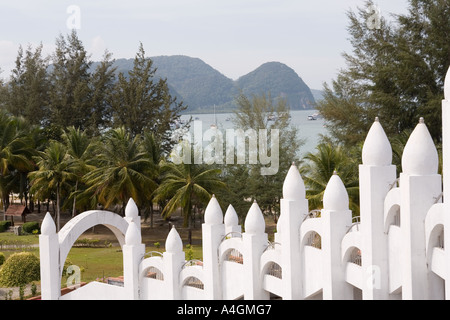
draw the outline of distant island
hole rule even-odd
[[[161,56],[150,57],[153,61],[153,67],[157,67],[156,76],[167,79],[171,94],[188,106],[187,113],[212,113],[215,105],[216,113],[229,112],[236,108],[234,100],[241,90],[246,95],[270,93],[273,98],[282,97],[286,99],[292,111],[297,110],[313,109],[317,98],[321,98],[321,91],[310,89],[293,69],[280,62],[267,62],[248,74],[242,76],[235,81],[227,77],[200,59],[181,55]],[[133,66],[133,59],[117,59],[114,63],[117,73],[122,72],[126,75]],[[90,68],[95,68],[97,63],[94,63]]]

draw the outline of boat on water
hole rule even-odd
[[[316,120],[318,119],[320,115],[319,113],[314,113],[316,114],[308,115],[308,120]]]

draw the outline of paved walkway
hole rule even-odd
[[[9,295],[11,290],[12,292],[12,300],[15,300],[20,298],[19,291],[19,287],[14,287],[10,288],[0,288],[0,300],[3,300],[10,299]],[[27,296],[31,295],[31,284],[27,285],[24,292],[25,292],[25,296]],[[39,294],[40,290],[40,286],[38,283],[37,287],[37,291]]]

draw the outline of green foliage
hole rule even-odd
[[[265,166],[259,162],[255,164],[249,164],[247,146],[246,150],[246,164],[222,165],[223,179],[228,186],[228,190],[219,190],[217,197],[223,207],[231,202],[242,222],[252,202],[256,200],[262,211],[266,215],[272,216],[276,219],[280,212],[279,201],[282,195],[282,186],[287,173],[292,163],[298,160],[297,153],[303,142],[298,137],[298,131],[290,122],[288,105],[285,99],[272,99],[270,94],[262,94],[249,97],[242,93],[236,100],[238,106],[233,119],[235,127],[243,130],[252,129],[257,130],[266,128],[269,136],[272,129],[279,129],[279,139],[278,150],[270,150],[270,142],[268,141],[268,152],[278,151],[279,156],[278,171],[271,175],[261,175],[261,168]],[[275,115],[276,121],[269,121],[268,115]]]
[[[35,221],[30,221],[32,222],[27,222],[22,225],[22,231],[26,233],[32,233],[36,230],[40,230],[39,222]]]
[[[143,193],[142,190],[153,190],[156,186],[153,180],[156,170],[155,165],[148,156],[141,146],[141,135],[133,136],[123,128],[108,131],[105,135],[103,143],[98,146],[97,155],[97,164],[95,168],[84,175],[83,180],[88,186],[86,193],[93,195],[106,207],[116,204],[125,204],[132,197],[138,205],[143,205],[151,193]]]
[[[39,156],[35,157],[38,170],[30,172],[28,176],[31,182],[31,192],[35,194],[42,199],[45,199],[51,191],[56,193],[56,223],[58,232],[60,228],[60,219],[61,199],[62,193],[66,188],[70,188],[68,183],[76,178],[71,169],[71,162],[67,161],[68,157],[68,151],[65,145],[57,141],[51,141],[44,152],[39,152]]]
[[[4,253],[2,252],[0,252],[0,265],[4,265],[2,264],[4,263],[6,259]]]
[[[443,97],[443,88],[444,78],[450,63],[450,44],[448,40],[450,25],[448,18],[450,14],[450,3],[444,0],[434,1],[424,1],[410,0],[407,14],[394,16],[391,23],[382,17],[380,29],[370,29],[366,23],[370,14],[364,7],[355,12],[348,12],[350,41],[353,47],[352,53],[343,54],[348,66],[341,70],[331,86],[324,85],[324,99],[319,103],[317,108],[329,123],[329,131],[334,138],[348,146],[364,141],[365,136],[376,116],[379,117],[384,129],[389,137],[414,128],[420,117],[424,117],[430,132],[436,142],[441,140],[441,101]],[[365,5],[370,5],[373,1],[368,1]]]
[[[153,66],[153,61],[145,57],[145,53],[142,42],[133,62],[133,69],[128,72],[128,78],[123,73],[119,73],[118,80],[115,85],[111,99],[111,106],[113,114],[113,126],[125,128],[133,137],[146,131],[150,131],[154,133],[158,141],[162,142],[162,147],[167,151],[171,150],[172,143],[170,139],[170,126],[179,117],[179,113],[186,108],[182,103],[178,103],[175,98],[170,95],[166,80],[154,78],[156,70]]]
[[[4,232],[4,231],[8,230],[8,229],[11,225],[11,221],[10,221],[4,220],[6,221],[0,221],[0,232]]]
[[[81,239],[77,239],[74,244],[73,246],[76,247],[108,247],[112,246],[111,242],[104,240],[94,239],[85,238]]]
[[[191,244],[187,244],[186,246],[186,250],[185,252],[186,256],[186,260],[189,261],[194,259],[194,250],[192,245]]]
[[[220,169],[208,169],[207,165],[202,165],[182,163],[178,165],[171,162],[165,162],[161,164],[162,181],[157,190],[155,200],[157,202],[167,201],[161,214],[165,217],[170,217],[177,209],[181,207],[184,220],[184,227],[188,226],[192,216],[192,211],[194,206],[203,206],[208,203],[212,194],[224,188],[225,184],[219,179]]]
[[[19,253],[15,253],[8,258],[0,270],[0,285],[7,287],[11,287],[23,285],[27,284],[31,282],[40,280],[40,267],[39,260],[33,253],[27,252],[21,252]]]
[[[350,153],[340,145],[336,146],[328,142],[323,142],[318,145],[315,152],[310,152],[305,156],[300,168],[300,172],[304,181],[306,190],[306,196],[308,200],[310,210],[321,209],[324,191],[330,179],[335,171],[343,182],[349,196],[349,205],[354,215],[359,215],[359,190],[358,163],[360,163],[358,157]]]
[[[33,297],[36,296],[37,291],[37,287],[35,283],[33,282],[32,281],[31,288],[31,294]]]

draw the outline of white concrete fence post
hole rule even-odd
[[[389,141],[377,117],[368,133],[362,149],[362,163],[359,167],[360,218],[360,228],[363,235],[361,252],[362,256],[363,285],[362,292],[363,298],[368,300],[389,299],[389,285],[388,276],[389,272],[388,255],[388,236],[384,231],[384,199],[391,188],[395,186],[396,182],[396,168],[392,163],[392,149]]]
[[[350,284],[346,283],[345,278],[345,267],[342,262],[341,257],[341,242],[352,222],[352,214],[349,208],[349,198],[345,187],[342,181],[335,172],[327,184],[323,197],[323,208],[321,212],[321,218],[323,222],[322,250],[323,254],[323,300],[344,299],[353,299],[353,290]]]
[[[61,272],[59,262],[59,244],[58,235],[56,232],[56,226],[49,212],[47,212],[41,224],[41,233],[39,236],[40,271],[41,279],[41,298],[44,300],[55,300],[59,299],[61,291],[61,279],[60,274]]]
[[[184,264],[185,260],[185,254],[183,250],[183,246],[181,238],[178,232],[176,231],[175,226],[173,226],[167,237],[165,245],[165,251],[163,254],[164,276],[165,287],[166,289],[165,295],[165,299],[172,300],[180,300],[182,297],[181,290],[181,286],[179,276]]]
[[[275,242],[281,243],[282,262],[283,299],[295,300],[302,298],[302,286],[301,279],[302,279],[300,243],[299,238],[300,227],[304,218],[308,213],[308,201],[306,198],[305,186],[298,169],[293,163],[286,176],[283,186],[283,197],[280,203],[280,217],[277,226],[277,232],[275,236]]]
[[[450,230],[450,208],[450,66],[446,75],[444,86],[444,99],[442,102],[442,140],[443,184],[443,188],[444,210],[447,214],[444,215],[444,230]],[[447,281],[445,281],[445,298],[450,300],[450,236],[444,236],[444,247],[448,249],[445,252],[445,264],[446,266],[445,277]]]
[[[436,201],[441,193],[441,177],[438,173],[438,154],[430,134],[422,118],[421,119],[408,140],[403,152],[402,161],[402,172],[400,176],[401,200],[401,209],[400,214],[402,243],[403,247],[402,252],[402,299],[430,299],[429,274],[426,257],[425,234],[424,220],[429,209]]]
[[[222,290],[220,273],[219,268],[219,264],[218,249],[221,241],[225,234],[225,227],[223,223],[223,214],[220,206],[215,196],[213,195],[208,204],[205,210],[204,218],[205,222],[202,224],[203,254],[203,262],[204,282],[205,298],[208,299],[215,300],[222,299]]]
[[[122,248],[123,254],[124,286],[126,293],[125,295],[127,299],[136,300],[140,298],[139,268],[139,266],[145,254],[145,244],[142,243],[141,232],[136,222],[132,220],[129,225],[125,235],[125,243]]]
[[[260,273],[260,260],[261,256],[268,245],[268,237],[266,232],[265,234],[265,223],[263,215],[258,205],[255,201],[250,208],[245,220],[245,231],[242,236],[243,242],[243,268],[245,276],[244,279],[244,300],[262,300],[269,299],[269,293],[262,288],[262,277]]]

